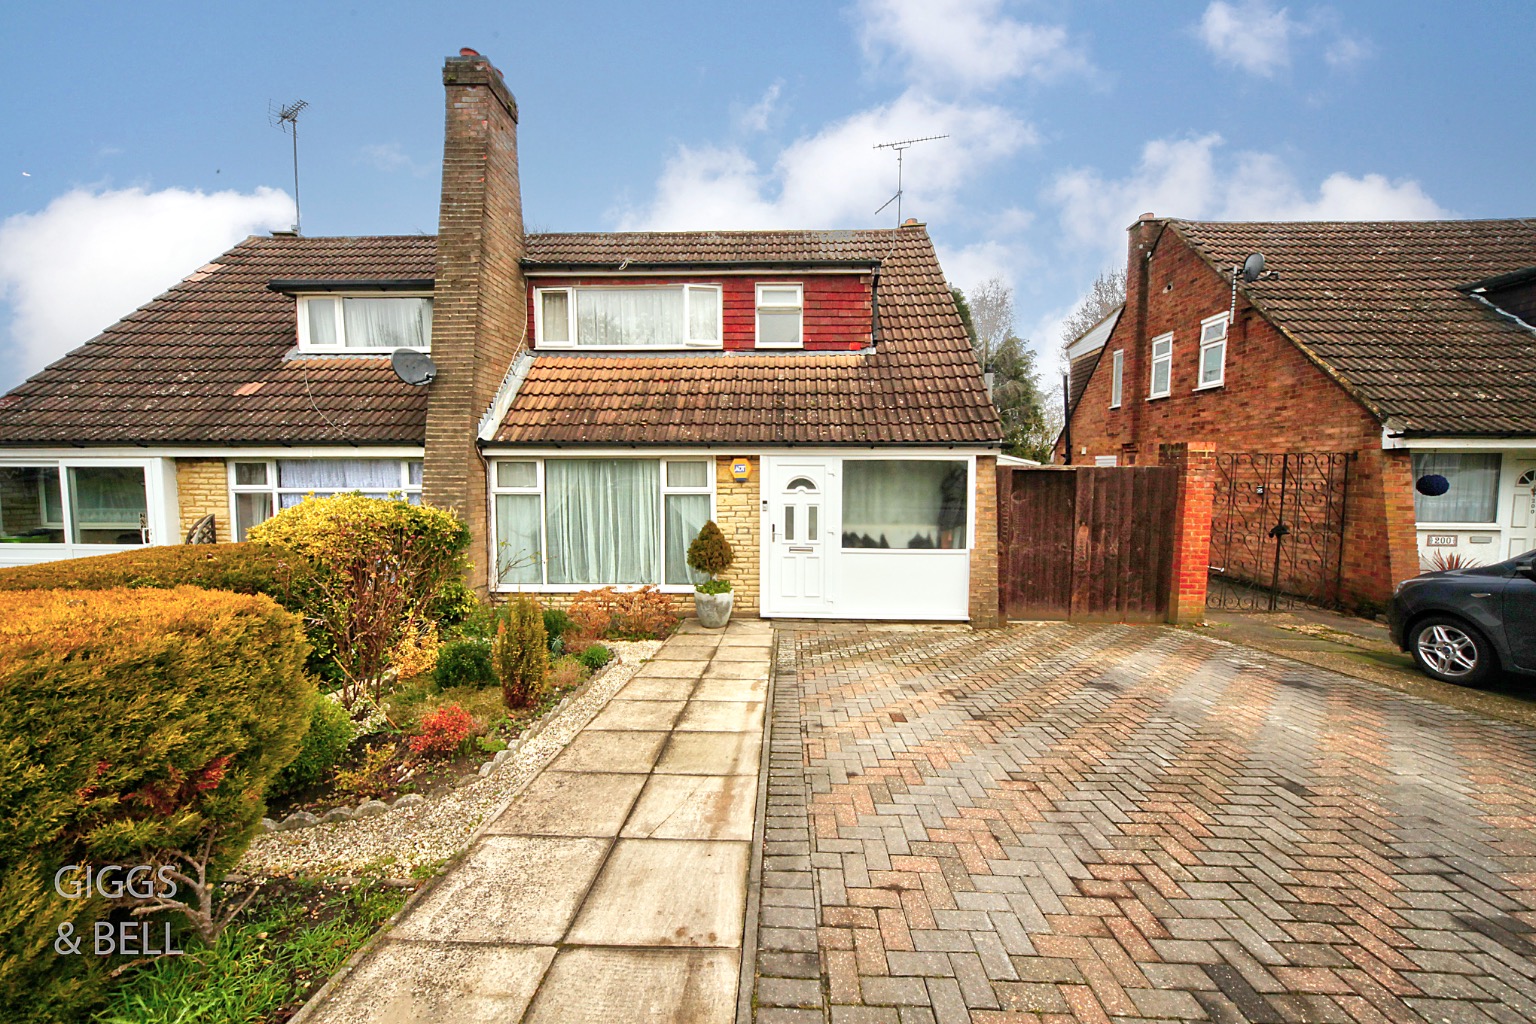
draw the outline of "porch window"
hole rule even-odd
[[[1502,457],[1496,453],[1417,453],[1412,456],[1415,496],[1416,519],[1420,523],[1491,523],[1497,519],[1498,487]],[[1439,489],[1427,477],[1443,477],[1449,486],[1442,494],[1427,493]]]
[[[359,492],[369,497],[382,498],[396,497],[415,505],[421,502],[421,461],[394,459],[278,459],[261,461],[244,460],[233,463],[231,485],[236,540],[245,541],[248,529],[270,517],[277,511],[297,505],[309,496],[328,497],[338,493]]]
[[[300,297],[299,302],[299,339],[301,348],[323,351],[412,348],[426,351],[430,348],[432,313],[432,299],[424,296],[364,296],[327,295]]]
[[[943,460],[846,459],[843,463],[843,548],[954,549],[967,547],[968,498],[969,482],[966,462]]]
[[[1173,335],[1169,333],[1153,339],[1151,346],[1152,357],[1149,399],[1167,397],[1171,392],[1171,375]]]
[[[721,288],[714,285],[649,286],[538,288],[535,293],[536,343],[542,347],[606,348],[611,349],[697,347],[719,347],[721,343]]]
[[[63,503],[59,469],[55,467],[14,466],[0,468],[0,543],[33,543],[64,544]]]
[[[0,543],[102,545],[143,545],[151,542],[146,471],[142,466],[10,466],[0,467]]]
[[[707,459],[497,459],[493,477],[498,581],[503,584],[566,587],[661,584],[683,587],[703,580],[686,566],[686,549],[713,512],[712,463]]]

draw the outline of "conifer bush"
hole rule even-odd
[[[549,664],[549,655],[542,611],[537,601],[529,596],[523,595],[516,598],[507,609],[499,626],[492,653],[494,666],[502,686],[504,702],[508,708],[526,707],[541,689]]]
[[[307,563],[299,553],[276,546],[260,546],[248,542],[227,544],[154,546],[137,550],[0,569],[0,591],[66,589],[100,590],[121,587],[168,589],[182,585],[247,594],[265,594],[292,611],[301,607],[310,572]]]
[[[693,570],[709,575],[709,580],[695,588],[701,592],[710,593],[724,593],[732,589],[729,581],[721,580],[720,575],[729,569],[734,560],[734,550],[718,526],[712,521],[707,521],[697,536],[690,544],[687,553],[687,563]]]
[[[313,680],[302,671],[307,647],[299,620],[267,597],[181,587],[173,589],[50,590],[8,593],[0,623],[0,822],[0,993],[26,994],[6,1007],[34,1020],[85,1020],[113,960],[90,955],[92,923],[123,907],[99,894],[64,900],[54,890],[55,872],[68,865],[186,864],[173,851],[206,852],[214,879],[239,858],[264,812],[263,795],[274,776],[298,751],[317,697]],[[85,937],[84,956],[58,955],[53,947],[63,923]]]

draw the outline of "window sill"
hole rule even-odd
[[[369,346],[319,348],[301,345],[297,347],[297,352],[302,355],[351,356],[375,356],[388,357],[401,348],[430,355],[431,347],[402,346],[398,348],[375,347]]]
[[[664,346],[635,345],[615,346],[570,345],[535,341],[532,347],[533,352],[560,353],[588,353],[643,352],[668,353],[698,351],[718,351],[723,349],[722,343],[681,343]]]
[[[1224,388],[1224,380],[1200,385],[1191,390],[1194,392],[1217,390]]]
[[[1147,401],[1149,402],[1168,399],[1171,395],[1171,391],[1170,393],[1166,393],[1148,396]]]
[[[1114,403],[1116,404],[1112,404],[1107,407],[1111,410],[1118,410],[1123,406],[1119,403]]]
[[[1416,521],[1416,530],[1423,532],[1437,533],[1463,531],[1484,533],[1501,531],[1504,527],[1498,520],[1486,522],[1434,522]]]
[[[642,587],[655,586],[659,592],[672,595],[684,595],[694,593],[694,585],[650,584],[531,584],[499,583],[494,587],[497,593],[575,594],[597,589],[610,588],[622,593],[639,591]]]

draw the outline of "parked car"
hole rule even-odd
[[[1536,675],[1536,550],[1493,565],[1426,573],[1398,584],[1388,612],[1393,642],[1411,654],[1423,672],[1442,681],[1472,686],[1480,685],[1501,669],[1509,674]]]

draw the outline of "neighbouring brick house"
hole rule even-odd
[[[1001,429],[925,229],[914,222],[895,230],[524,234],[517,164],[517,107],[494,66],[469,50],[444,66],[447,106],[440,230],[436,237],[250,237],[0,399],[0,565],[181,542],[191,524],[210,514],[223,541],[308,494],[355,490],[455,508],[474,535],[475,583],[494,593],[532,591],[553,602],[591,586],[656,584],[676,594],[692,591],[685,547],[706,519],[718,520],[736,549],[737,609],[747,614],[996,621],[995,468]],[[436,379],[414,388],[392,373],[390,354],[403,348],[431,353]]]
[[[1536,299],[1536,222],[1524,220],[1355,223],[1209,223],[1144,217],[1130,228],[1125,305],[1070,346],[1069,432],[1056,449],[1062,460],[1069,435],[1072,461],[1129,464],[1154,460],[1159,442],[1211,441],[1220,452],[1351,452],[1342,551],[1343,601],[1382,603],[1399,580],[1416,575],[1434,551],[1452,549],[1483,564],[1536,548]],[[1252,252],[1264,255],[1268,272],[1252,283],[1233,273]]]

